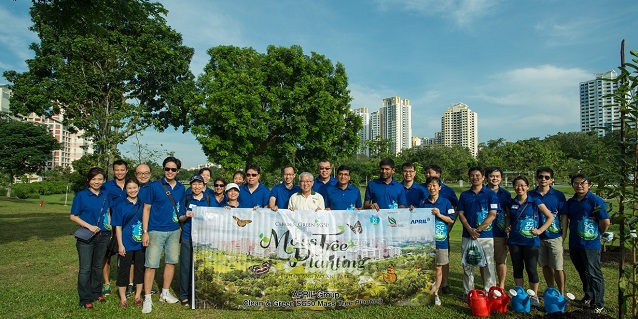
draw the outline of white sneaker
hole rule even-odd
[[[151,313],[153,305],[153,303],[151,299],[149,298],[143,301],[142,313],[145,314]]]
[[[530,305],[534,307],[540,307],[540,303],[538,297],[534,296],[530,297]]]
[[[168,292],[162,293],[160,294],[159,301],[162,302],[170,303],[171,304],[179,302],[180,301],[169,292],[171,291],[166,291]]]
[[[434,301],[436,307],[437,306],[441,306],[442,302],[441,304],[441,300],[439,296],[437,295],[435,295],[434,297],[435,303]]]

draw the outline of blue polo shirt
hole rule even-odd
[[[560,215],[566,215],[569,219],[569,248],[592,250],[601,250],[599,225],[599,221],[605,219],[609,219],[609,215],[607,211],[607,207],[603,199],[589,191],[580,202],[575,195],[567,201],[560,211]]]
[[[541,193],[536,189],[529,191],[529,195],[540,199],[544,203],[548,209],[554,216],[554,220],[544,233],[539,236],[541,240],[558,238],[562,236],[562,232],[560,218],[558,215],[558,213],[566,201],[565,195],[561,192],[550,187],[549,191],[545,195],[541,195]],[[540,225],[544,224],[545,220],[546,220],[545,216],[541,214],[540,219]]]
[[[377,203],[380,209],[395,209],[402,205],[408,208],[404,186],[393,178],[389,184],[386,184],[380,177],[369,182],[366,188],[365,197],[365,201],[371,201],[371,203]]]
[[[541,224],[539,222],[541,213],[539,212],[538,207],[539,205],[543,204],[539,199],[528,195],[526,202],[521,204],[516,198],[510,199],[508,205],[510,212],[511,231],[508,240],[508,244],[524,246],[540,246],[540,240],[538,236],[534,235],[530,230],[534,228],[539,228]]]
[[[226,200],[226,196],[224,193],[224,197],[219,203],[216,199],[214,191],[208,188],[204,188],[203,192],[205,197],[207,193],[209,197],[211,202],[210,203],[210,207],[224,207],[220,205]],[[188,197],[191,193],[191,187],[187,187],[185,191],[186,197]]]
[[[454,190],[450,187],[441,182],[441,189],[439,192],[439,196],[448,199],[452,205],[453,207],[457,207],[459,202],[459,200]],[[427,185],[425,183],[421,184],[425,189],[425,196],[426,198],[430,196],[429,192],[427,190]]]
[[[278,208],[284,209],[288,209],[288,202],[291,196],[295,193],[301,191],[300,185],[292,185],[291,189],[286,188],[285,183],[279,183],[273,187],[270,193],[270,197],[274,197],[276,199],[275,204]]]
[[[336,178],[331,176],[328,182],[324,184],[320,177],[315,178],[312,190],[320,194],[324,197],[324,201],[326,200],[328,189],[329,189],[333,186],[337,185],[338,181]]]
[[[148,224],[148,231],[173,231],[180,228],[178,217],[185,214],[184,204],[185,192],[185,188],[183,184],[177,181],[173,189],[167,182],[163,176],[160,180],[150,183],[146,196],[143,200],[145,204],[151,204],[150,216]],[[177,207],[177,212],[174,208],[162,185],[169,191]]]
[[[110,196],[108,195],[106,191],[101,189],[97,195],[87,188],[75,194],[70,212],[71,215],[75,215],[91,225],[96,225],[103,231],[110,231],[111,227],[109,217]]]
[[[407,208],[411,205],[415,207],[419,207],[424,199],[428,197],[428,192],[426,188],[420,184],[413,182],[412,187],[408,188],[404,186],[405,195],[407,203]]]
[[[127,252],[141,250],[142,248],[142,226],[143,202],[138,198],[135,204],[126,199],[126,198],[118,203],[113,209],[112,224],[114,226],[122,226],[122,242]],[[128,221],[127,225],[123,225],[123,224]]]
[[[204,193],[200,200],[195,199],[191,193],[187,193],[188,203],[188,207],[185,207],[186,211],[193,211],[197,206],[210,207],[216,207],[216,200],[208,194]],[[182,226],[182,238],[186,240],[191,240],[192,218],[187,218]],[[207,200],[207,196],[210,202],[210,204]]]
[[[240,192],[239,196],[238,201],[244,205],[249,205],[249,208],[252,208],[256,206],[263,208],[268,206],[270,195],[270,190],[263,184],[260,181],[257,187],[251,194],[247,184],[240,185]]]
[[[499,188],[496,194],[498,198],[501,210],[500,208],[497,212],[497,214],[492,224],[493,237],[508,237],[508,235],[505,231],[505,221],[506,213],[505,209],[510,203],[511,197],[511,193],[505,189],[499,186]]]
[[[364,205],[362,203],[361,194],[359,188],[351,184],[348,184],[345,189],[343,189],[337,185],[334,186],[327,189],[327,197],[324,204],[332,210],[354,210],[354,208],[360,208]]]
[[[480,190],[477,194],[471,189],[465,191],[461,194],[457,208],[457,211],[463,211],[466,219],[471,227],[474,228],[478,227],[487,217],[490,210],[500,210],[499,200],[495,192],[484,186]],[[492,226],[490,225],[480,233],[479,238],[493,238]],[[462,237],[466,238],[470,238],[469,232],[463,227]]]
[[[437,217],[435,220],[435,233],[436,249],[449,249],[449,234],[448,224]],[[429,197],[425,199],[422,203],[421,208],[438,208],[441,214],[449,217],[453,220],[455,220],[455,213],[454,209],[449,201],[445,198],[439,196],[436,202],[432,203]]]
[[[153,182],[149,180],[149,182],[144,185],[140,185],[140,189],[138,195],[138,199],[141,199],[143,202],[145,198],[147,198],[150,187],[150,184]]]
[[[126,191],[125,188],[120,188],[117,184],[116,180],[112,178],[112,180],[106,182],[102,185],[102,189],[106,190],[106,191],[109,195],[111,202],[111,207],[114,207],[119,204],[119,202],[127,197]]]

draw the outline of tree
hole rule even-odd
[[[424,146],[408,149],[403,151],[400,156],[402,160],[420,164],[421,168],[431,164],[438,164],[442,169],[442,179],[455,181],[467,178],[467,170],[472,166],[476,165],[476,160],[472,156],[469,148],[459,145],[448,146],[438,145],[432,146]]]
[[[281,167],[284,163],[307,168],[313,167],[319,159],[329,159],[336,162],[349,157],[356,151],[359,142],[357,134],[362,126],[361,119],[350,110],[351,98],[347,89],[347,78],[344,66],[340,63],[333,65],[331,61],[322,55],[312,52],[310,56],[304,54],[301,47],[296,45],[289,48],[269,46],[265,55],[250,48],[240,48],[232,46],[220,46],[209,49],[210,61],[196,83],[202,95],[200,102],[193,107],[192,130],[210,160],[232,169],[242,167],[255,161],[263,166]]]
[[[83,131],[85,137],[93,141],[102,167],[108,167],[117,152],[117,145],[123,143],[132,135],[152,125],[161,131],[171,125],[176,127],[184,124],[187,112],[182,103],[191,97],[194,90],[193,76],[189,70],[193,49],[183,46],[181,35],[167,26],[164,17],[167,12],[161,4],[140,0],[126,0],[118,1],[102,0],[90,1],[58,0],[34,1],[31,10],[33,25],[31,29],[37,33],[41,43],[32,43],[30,47],[35,53],[35,58],[27,60],[28,72],[7,71],[3,74],[12,84],[11,110],[15,113],[26,114],[33,112],[40,115],[64,114],[64,124]]]
[[[47,161],[51,159],[52,151],[59,149],[59,145],[57,141],[49,132],[46,126],[44,125],[12,119],[7,116],[0,116],[0,171],[8,175],[8,184],[6,197],[10,197],[11,191],[11,185],[15,177],[27,174],[40,172],[46,165]]]

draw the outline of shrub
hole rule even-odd
[[[12,186],[12,191],[14,195],[19,198],[39,198],[39,195],[61,194],[66,192],[66,185],[67,185],[65,181],[43,181],[41,182],[14,184]]]

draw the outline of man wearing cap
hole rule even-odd
[[[270,190],[263,184],[259,181],[260,175],[260,167],[256,164],[250,164],[246,170],[246,183],[240,187],[239,201],[255,209],[260,208],[267,208],[269,203],[270,195]]]
[[[301,186],[301,191],[292,195],[290,198],[288,206],[291,211],[298,210],[309,210],[316,211],[325,209],[325,205],[323,196],[312,189],[313,183],[314,183],[312,174],[308,172],[301,173],[299,178]]]
[[[180,293],[179,300],[183,306],[189,306],[192,299],[190,295],[192,283],[192,255],[193,257],[191,230],[192,228],[192,218],[194,215],[194,211],[197,206],[211,207],[211,200],[210,195],[206,190],[205,179],[199,174],[191,177],[190,182],[190,193],[186,195],[185,204],[186,213],[180,216],[179,220],[182,224],[182,234],[180,252]]]
[[[288,202],[291,196],[295,193],[301,190],[300,186],[294,184],[294,179],[296,175],[294,167],[291,165],[286,165],[281,169],[283,180],[283,182],[274,186],[273,187],[270,194],[269,206],[273,211],[277,211],[278,208],[287,209],[288,207]]]

